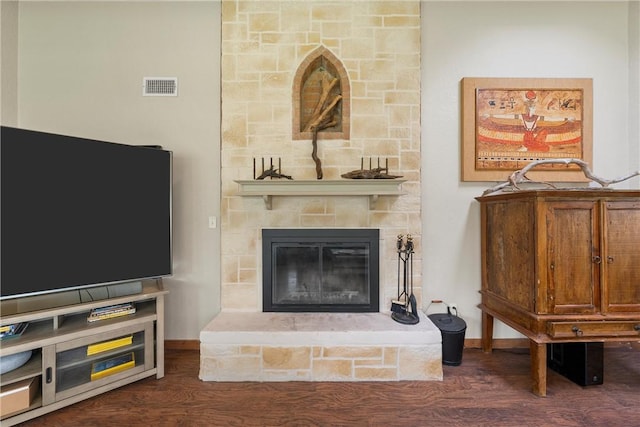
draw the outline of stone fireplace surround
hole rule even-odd
[[[392,321],[388,307],[383,307],[389,301],[380,301],[380,312],[372,313],[248,312],[222,311],[200,332],[201,358],[200,379],[207,381],[393,381],[410,380],[417,381],[442,380],[441,333],[424,314],[420,314],[421,321],[416,325],[405,325]]]
[[[395,323],[390,316],[390,300],[397,296],[397,256],[395,245],[398,234],[412,234],[415,243],[414,272],[415,293],[420,306],[422,297],[421,265],[420,94],[420,1],[382,2],[270,2],[225,0],[222,5],[222,60],[221,236],[221,310],[200,333],[201,351],[200,379],[208,381],[385,381],[442,379],[441,334],[423,313],[417,326]],[[376,313],[261,313],[261,230],[265,228],[378,228],[380,232],[380,311]],[[238,183],[252,178],[252,159],[274,156],[282,161],[283,172],[293,176],[296,182],[310,182],[316,178],[309,140],[296,140],[291,133],[293,112],[296,69],[320,48],[340,61],[350,82],[349,107],[345,112],[351,129],[348,138],[318,139],[318,152],[323,162],[325,184],[340,183],[340,174],[359,168],[362,158],[382,158],[394,174],[402,175],[402,191],[383,195],[321,191],[277,197],[244,194]],[[312,187],[325,188],[320,181]]]
[[[381,301],[381,310],[376,313],[293,313],[222,311],[200,333],[201,349],[200,379],[206,381],[423,381],[442,380],[443,376],[442,366],[441,333],[424,314],[420,312],[420,322],[416,325],[406,325],[394,322],[390,316],[389,307],[383,307],[391,301]]]

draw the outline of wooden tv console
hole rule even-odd
[[[581,189],[576,190],[527,190],[499,193],[478,197],[481,207],[482,283],[480,308],[482,312],[482,346],[485,353],[492,350],[494,318],[498,319],[530,339],[533,392],[541,397],[546,395],[547,343],[630,341],[640,341],[640,190]]]
[[[14,425],[144,378],[155,375],[157,379],[164,377],[164,296],[169,292],[163,289],[162,280],[142,281],[142,292],[130,295],[85,302],[70,303],[66,302],[58,306],[33,310],[32,300],[40,297],[28,297],[2,301],[1,326],[24,322],[30,322],[27,328],[21,336],[0,341],[0,356],[7,356],[31,350],[32,354],[28,362],[20,367],[2,375],[0,379],[3,390],[24,381],[34,379],[35,395],[29,407],[19,411],[3,415],[1,422],[2,426]],[[87,318],[92,309],[117,304],[132,302],[136,308],[135,313],[88,323]],[[92,368],[101,362],[110,361],[120,357],[131,357],[134,363],[118,365],[114,368],[92,375]],[[96,288],[84,290],[66,291],[67,295],[73,293],[90,295]],[[35,307],[43,304],[36,301]]]

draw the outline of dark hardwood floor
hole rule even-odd
[[[531,393],[529,350],[519,349],[497,349],[491,354],[484,354],[478,349],[464,349],[462,366],[444,366],[444,382],[323,383],[298,382],[276,383],[221,383],[203,382],[198,379],[199,353],[191,350],[166,350],[166,376],[159,380],[152,377],[24,423],[24,427],[51,426],[327,426],[591,426],[640,426],[640,352],[637,344],[605,348],[604,385],[581,387],[553,371],[548,372],[548,396],[540,398]]]

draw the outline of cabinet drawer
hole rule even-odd
[[[635,321],[598,321],[576,322],[549,322],[547,325],[547,331],[548,335],[554,338],[598,337],[640,337],[640,320]]]

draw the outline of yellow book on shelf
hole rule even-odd
[[[133,339],[133,335],[123,337],[112,340],[97,343],[87,346],[87,356],[89,356],[124,346],[131,345]]]
[[[135,357],[133,351],[110,359],[94,363],[92,366],[91,377],[91,381],[97,380],[126,370],[135,367]]]

